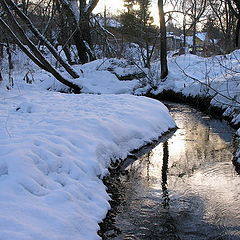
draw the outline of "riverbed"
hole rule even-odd
[[[115,206],[117,214],[113,219],[115,230],[105,234],[105,239],[124,240],[138,239],[161,240],[170,240],[174,239],[189,240],[240,240],[240,177],[232,163],[234,147],[233,142],[234,131],[225,121],[212,118],[186,105],[167,103],[171,113],[177,123],[178,129],[160,142],[151,150],[135,160],[125,162],[120,169],[122,173],[119,178],[122,199],[119,206]]]

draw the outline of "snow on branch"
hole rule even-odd
[[[71,0],[69,4],[71,10],[74,16],[77,23],[79,23],[80,19],[80,13],[78,4],[77,0]]]

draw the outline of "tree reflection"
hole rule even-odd
[[[167,186],[168,168],[169,154],[168,143],[167,141],[163,143],[163,156],[162,173],[162,184],[161,182],[162,187],[163,205],[164,208],[167,209],[169,208],[169,202],[170,200]]]

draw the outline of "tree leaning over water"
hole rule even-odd
[[[65,85],[73,89],[76,93],[80,92],[80,87],[70,81],[54,68],[38,49],[36,45],[32,42],[23,29],[18,20],[13,12],[12,8],[13,7],[8,4],[13,4],[15,3],[11,0],[2,0],[0,4],[1,8],[2,6],[3,11],[2,15],[0,17],[0,26],[1,28],[6,30],[13,40],[26,55],[36,64],[41,68],[47,71],[52,74],[55,78]],[[79,76],[76,74],[75,79]]]
[[[11,0],[1,0],[0,5],[1,12],[0,19],[0,28],[7,32],[9,37],[11,38],[11,42],[17,44],[22,51],[36,64],[41,68],[51,73],[57,80],[71,88],[76,92],[80,92],[80,87],[73,83],[59,72],[44,56],[36,44],[36,40],[44,46],[46,47],[56,60],[69,74],[73,78],[79,78],[79,74],[62,58],[55,48],[33,23],[30,19],[27,13],[26,6],[22,4],[17,5],[15,1]],[[69,14],[69,9],[66,9],[66,4],[71,10],[71,20],[74,16],[74,21],[71,36],[75,42],[79,57],[81,63],[85,63],[94,59],[94,55],[91,49],[91,39],[89,21],[90,14],[97,4],[99,0],[88,0],[90,1],[82,0],[77,1],[75,0],[65,0],[67,1],[55,0],[60,2],[62,5],[65,4],[63,9]],[[35,40],[29,37],[29,33],[33,34]]]

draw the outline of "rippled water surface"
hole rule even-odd
[[[124,188],[124,203],[119,208],[119,213],[116,217],[116,226],[122,232],[117,236],[108,239],[148,239],[152,240],[157,239],[170,240],[174,239],[189,240],[240,240],[240,177],[235,171],[232,161],[233,156],[231,143],[233,131],[226,123],[219,120],[214,120],[187,106],[169,104],[170,110],[179,128],[166,142],[160,143],[149,153],[140,158],[127,167],[128,174],[121,177]]]

